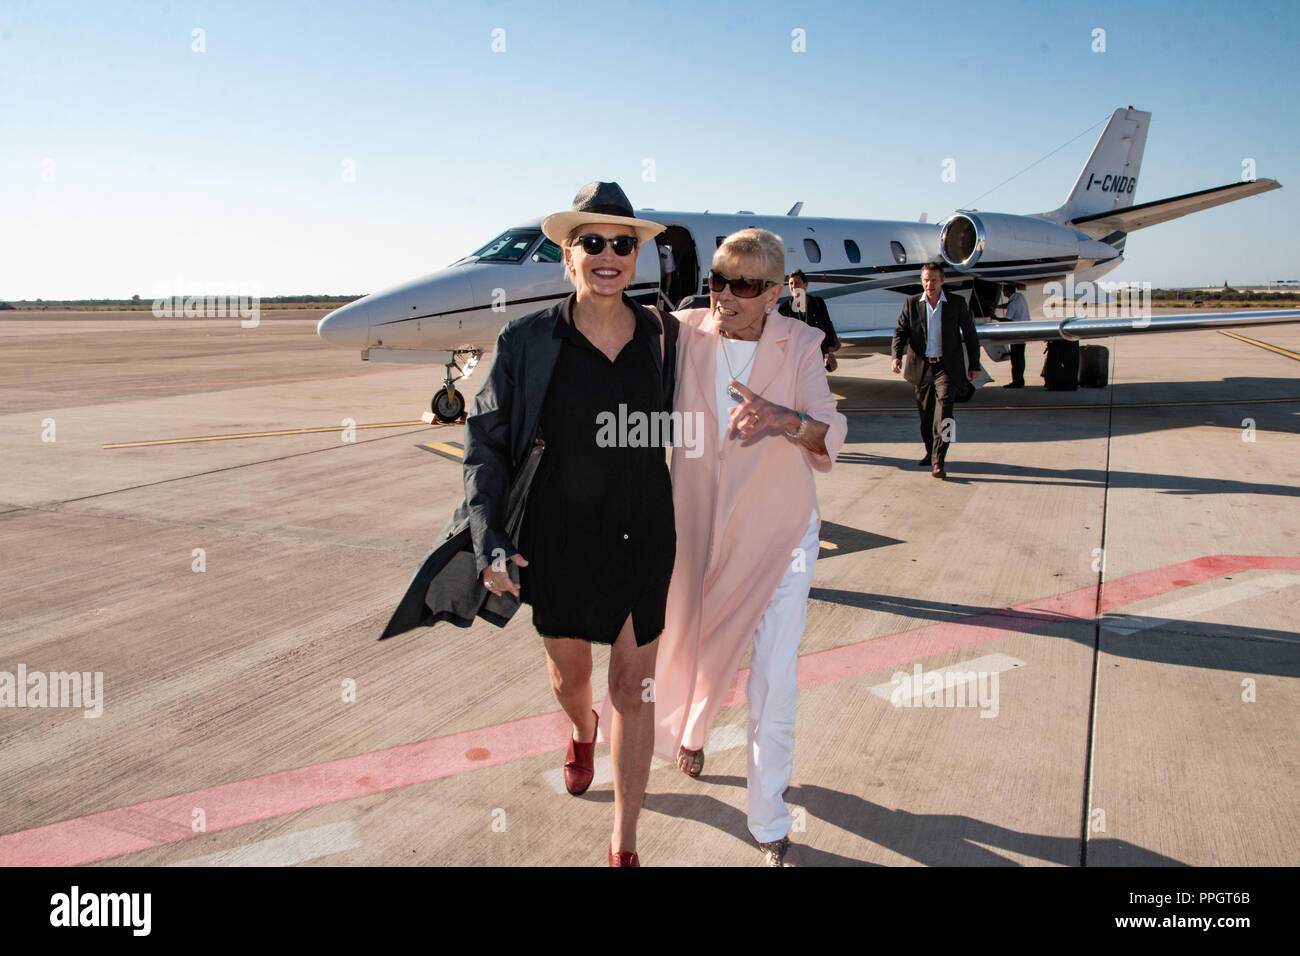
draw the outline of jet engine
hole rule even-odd
[[[1059,263],[1062,272],[1072,271],[1080,259],[1099,261],[1118,257],[1120,253],[1115,248],[1086,236],[1071,228],[1033,217],[991,213],[961,211],[953,214],[943,224],[940,237],[940,251],[944,260],[955,269],[969,273],[985,269],[1021,265],[1050,265]]]

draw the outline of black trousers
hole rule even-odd
[[[920,420],[920,431],[928,456],[932,457],[934,463],[940,465],[944,463],[949,442],[945,440],[945,422],[952,421],[955,427],[953,394],[949,375],[941,363],[932,364],[924,360],[921,377],[914,391]]]
[[[1010,345],[1010,361],[1012,373],[1012,382],[1018,384],[1024,385],[1025,357],[1025,343]]]

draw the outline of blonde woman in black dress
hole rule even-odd
[[[629,298],[624,291],[635,278],[639,247],[664,227],[636,217],[617,183],[592,183],[580,191],[571,210],[549,216],[541,223],[544,234],[563,248],[565,269],[576,290],[560,305],[512,322],[502,331],[483,403],[477,401],[467,420],[465,450],[467,500],[473,515],[471,528],[484,587],[496,594],[510,592],[533,606],[533,623],[543,638],[553,692],[573,725],[563,772],[569,793],[582,794],[591,783],[598,718],[592,708],[592,641],[612,645],[608,673],[614,782],[614,818],[608,853],[609,865],[637,866],[636,825],[648,778],[654,734],[653,676],[675,551],[671,482],[662,446],[620,447],[600,438],[602,415],[651,415],[671,409],[675,335],[654,314]],[[530,489],[517,549],[502,530],[509,487],[508,450],[517,444],[513,430],[528,420],[537,422],[546,447]],[[540,409],[518,409],[529,363],[554,361]],[[513,583],[506,560],[519,567],[519,584]]]

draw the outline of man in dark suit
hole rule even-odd
[[[827,372],[834,372],[838,366],[834,353],[839,349],[840,344],[832,323],[824,300],[817,296],[807,293],[807,280],[802,270],[795,269],[788,277],[788,282],[791,298],[781,303],[777,310],[780,314],[801,320],[812,327],[822,331],[824,336],[821,347]]]
[[[932,468],[933,478],[945,479],[944,461],[955,424],[953,402],[959,378],[966,374],[973,381],[980,373],[976,330],[966,301],[958,295],[946,296],[942,290],[944,274],[942,264],[936,261],[923,265],[921,275],[924,293],[907,298],[902,308],[892,342],[892,371],[901,372],[914,387],[926,457],[917,464]],[[961,361],[963,342],[969,362]]]

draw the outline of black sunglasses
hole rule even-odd
[[[593,256],[601,254],[608,242],[613,251],[617,256],[624,257],[630,255],[637,248],[639,241],[636,236],[626,235],[619,235],[607,240],[604,236],[593,234],[586,234],[578,237],[574,241],[582,246],[586,253]]]
[[[754,298],[770,287],[778,284],[771,280],[741,277],[733,278],[728,278],[712,271],[709,276],[709,286],[712,292],[719,294],[729,285],[733,294],[739,298]]]

